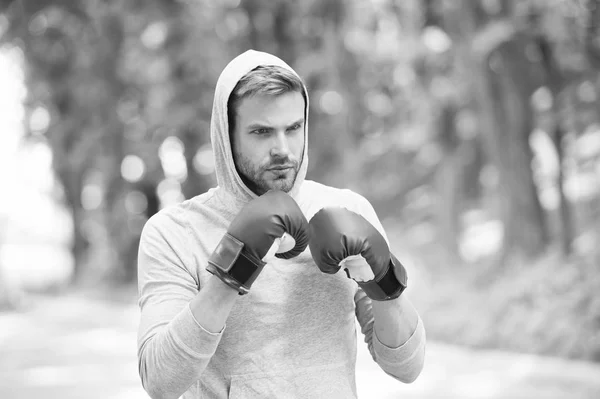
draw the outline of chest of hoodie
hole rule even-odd
[[[268,263],[248,294],[239,298],[227,320],[225,330],[217,351],[218,356],[227,364],[227,370],[235,374],[264,372],[268,369],[292,367],[297,369],[327,364],[349,362],[356,344],[354,292],[357,286],[343,275],[326,275],[318,271],[308,250],[292,260],[275,259]]]

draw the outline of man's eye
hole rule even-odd
[[[290,129],[291,130],[296,130],[300,129],[301,125],[299,124],[295,124],[291,126]]]
[[[260,129],[255,129],[253,132],[256,134],[265,134],[269,133],[269,129],[265,128],[258,128]]]

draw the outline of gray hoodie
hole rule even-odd
[[[241,208],[256,196],[243,182],[235,169],[228,132],[227,99],[240,78],[259,65],[277,65],[296,73],[280,59],[269,54],[250,50],[233,59],[223,71],[217,83],[211,121],[211,136],[218,186],[201,195],[162,210],[146,223],[140,241],[138,263],[139,304],[141,311],[138,339],[139,372],[144,388],[154,398],[316,398],[341,399],[356,398],[355,370],[357,343],[356,320],[373,358],[386,373],[401,381],[412,381],[421,370],[425,347],[425,333],[421,319],[410,339],[398,348],[390,348],[381,343],[374,333],[371,301],[345,273],[330,275],[320,272],[312,259],[309,248],[291,261],[274,258],[268,262],[249,294],[238,298],[223,330],[218,333],[207,332],[194,318],[188,305],[211,275],[205,269],[208,258]],[[296,181],[291,193],[308,220],[323,206],[341,205],[361,214],[385,236],[385,232],[370,203],[355,192],[325,186],[305,179],[308,163],[306,122],[305,124],[305,148]],[[308,103],[305,112],[308,117]]]

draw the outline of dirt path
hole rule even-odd
[[[135,399],[148,398],[140,386],[136,363],[136,334],[138,311],[134,304],[96,300],[77,295],[59,297],[36,297],[29,310],[19,313],[0,313],[0,399],[55,399]],[[400,398],[454,398],[458,399],[479,398],[554,398],[585,399],[600,398],[600,365],[515,354],[475,351],[429,342],[425,370],[416,382],[410,385],[398,383],[381,371],[369,356],[365,346],[360,340],[357,370],[357,381],[360,399],[381,398],[385,399]]]

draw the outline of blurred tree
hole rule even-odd
[[[221,71],[230,59],[249,48],[275,53],[295,68],[306,82],[311,95],[309,130],[310,178],[339,187],[350,187],[369,197],[382,217],[402,218],[403,226],[423,225],[432,233],[424,238],[445,247],[445,256],[459,262],[460,242],[465,226],[465,211],[479,209],[504,223],[504,253],[540,254],[549,244],[548,215],[541,206],[532,168],[531,132],[536,128],[551,131],[561,164],[569,165],[569,131],[583,132],[598,119],[598,105],[581,100],[582,84],[596,94],[599,52],[598,1],[524,0],[449,1],[443,0],[326,1],[256,0],[215,2],[210,0],[27,1],[2,0],[0,10],[10,24],[1,41],[22,48],[26,59],[28,95],[26,126],[32,139],[48,142],[54,154],[54,168],[75,225],[73,248],[78,275],[102,270],[126,282],[135,279],[138,238],[145,221],[163,207],[204,192],[215,183],[209,135],[214,85]],[[563,185],[567,178],[567,168],[557,177],[564,250],[568,251],[577,232]],[[551,109],[540,110],[535,105],[541,88],[550,90]]]
[[[461,57],[460,46],[465,44],[453,40],[446,32],[441,3],[431,0],[423,5],[423,20],[422,35],[428,50],[424,55],[419,73],[419,77],[431,96],[431,104],[434,110],[433,115],[434,121],[435,141],[441,153],[440,160],[436,167],[435,185],[438,192],[436,215],[438,223],[439,239],[449,263],[456,264],[460,262],[459,240],[461,232],[461,215],[467,207],[466,201],[467,183],[465,176],[469,160],[465,155],[469,151],[476,151],[475,141],[470,139],[471,134],[459,125],[459,117],[466,114],[470,99],[470,94],[465,88],[464,78],[461,74]],[[438,38],[437,45],[435,41],[436,34]]]
[[[533,155],[529,145],[529,136],[533,129],[532,112],[529,105],[529,97],[542,83],[539,78],[539,68],[527,58],[526,51],[530,41],[526,34],[516,30],[511,19],[511,2],[490,2],[496,5],[486,10],[484,3],[470,2],[456,3],[446,2],[443,6],[444,26],[455,42],[471,43],[460,48],[461,58],[469,63],[463,65],[473,75],[473,91],[481,120],[482,133],[489,157],[499,177],[497,189],[500,195],[499,211],[504,224],[504,245],[506,253],[516,250],[531,257],[539,254],[545,249],[549,239],[544,215],[533,178],[531,164]]]
[[[31,112],[36,110],[50,113],[51,123],[47,128],[46,137],[53,150],[55,171],[63,186],[65,199],[71,210],[75,228],[73,246],[73,253],[79,266],[88,244],[81,229],[81,223],[84,217],[81,205],[81,191],[85,174],[90,167],[93,158],[89,156],[97,138],[94,134],[80,134],[88,128],[87,121],[93,116],[79,100],[84,93],[79,84],[89,82],[89,76],[73,67],[78,62],[86,62],[86,59],[77,59],[76,46],[89,38],[82,32],[87,21],[85,14],[80,5],[67,2],[31,2],[5,1],[4,10],[11,24],[8,36],[23,48],[28,68],[27,81],[30,92],[28,108]],[[76,35],[81,37],[79,41],[74,40]]]
[[[572,251],[572,242],[575,234],[571,209],[565,194],[564,153],[564,140],[568,127],[561,116],[564,109],[569,108],[568,101],[570,93],[578,83],[594,77],[589,75],[600,69],[600,45],[598,45],[600,18],[600,3],[596,0],[584,2],[582,9],[571,18],[564,7],[582,7],[582,3],[570,4],[554,4],[554,10],[547,4],[533,2],[527,12],[528,23],[538,48],[541,63],[544,70],[545,82],[552,97],[553,128],[551,134],[557,153],[559,165],[557,179],[557,184],[559,196],[559,210],[561,226],[561,246],[564,254],[569,255]],[[583,57],[582,63],[566,63],[562,60],[570,58],[556,54],[562,48],[571,47],[580,52]],[[548,32],[551,19],[566,31],[580,31],[580,35],[558,35]],[[556,18],[557,7],[560,14],[557,22]]]
[[[207,141],[207,121],[199,125],[196,113],[199,95],[206,86],[187,87],[191,72],[181,73],[182,68],[170,67],[168,60],[190,64],[199,62],[185,54],[193,44],[176,36],[191,25],[178,28],[187,8],[172,2],[106,2],[92,0],[80,3],[57,1],[34,2],[6,1],[3,9],[11,23],[10,28],[3,39],[21,46],[26,58],[29,93],[28,113],[30,118],[43,109],[50,113],[51,122],[45,132],[32,132],[32,139],[46,140],[53,150],[55,170],[74,220],[74,235],[75,279],[89,260],[89,235],[86,231],[86,221],[94,212],[84,208],[82,193],[91,176],[99,177],[95,183],[103,189],[100,209],[105,233],[109,243],[111,258],[96,261],[115,265],[109,269],[128,282],[135,278],[137,239],[144,221],[128,210],[127,199],[132,187],[123,178],[123,162],[128,155],[140,155],[144,161],[142,175],[147,205],[157,198],[151,192],[156,190],[163,176],[158,154],[162,141],[171,135],[180,135],[185,143],[186,173],[184,192],[190,197],[207,190],[206,177],[198,175],[193,164],[199,144]],[[156,42],[161,34],[160,21],[169,17],[173,34],[167,54]],[[155,132],[150,142],[145,141],[148,131]],[[181,97],[164,96],[178,90]],[[163,77],[165,69],[174,72],[172,76]],[[208,75],[205,80],[212,82],[214,76]]]

